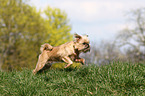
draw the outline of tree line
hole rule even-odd
[[[87,63],[93,63],[101,65],[108,64],[114,61],[132,62],[140,62],[145,64],[145,8],[138,8],[140,9],[132,10],[127,13],[128,19],[128,23],[124,29],[120,30],[120,31],[116,36],[114,40],[115,41],[103,41],[99,44],[92,44],[95,46],[91,46],[91,52],[86,55],[82,55],[83,57],[87,59]]]
[[[56,46],[72,40],[72,34],[70,33],[71,27],[69,23],[69,21],[65,12],[57,8],[52,8],[48,5],[47,9],[42,12],[40,9],[40,11],[36,10],[36,8],[29,5],[27,0],[0,0],[0,69],[7,70],[20,70],[25,67],[33,69],[37,61],[37,58],[40,53],[39,49],[42,43],[49,43],[53,46]]]

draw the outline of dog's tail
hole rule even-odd
[[[46,43],[42,45],[41,44],[40,51],[43,52],[44,50],[48,50],[51,51],[53,48],[50,44]]]

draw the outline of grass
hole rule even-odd
[[[134,64],[117,62],[109,65],[102,66],[100,67],[93,65],[88,66],[84,66],[79,69],[69,70],[49,70],[39,74],[35,75],[32,74],[32,70],[24,69],[23,71],[19,72],[15,71],[11,72],[0,72],[0,96],[12,96],[10,95],[17,96],[61,96],[59,95],[66,96],[92,96],[90,95],[101,96],[107,95],[116,96],[121,95],[138,96],[145,96],[145,64]]]

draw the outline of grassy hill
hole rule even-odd
[[[145,96],[145,64],[137,64],[123,63],[118,62],[108,65],[99,67],[94,65],[88,66],[83,66],[83,67],[79,69],[71,70],[65,69],[67,70],[49,70],[39,74],[35,75],[32,74],[32,70],[24,69],[23,71],[19,72],[15,71],[11,72],[0,72],[0,96],[11,96],[9,95],[18,96],[34,96],[32,95],[39,96],[53,96],[61,95],[66,96],[83,96],[88,95],[86,96],[93,95],[99,96],[110,95],[120,95]]]

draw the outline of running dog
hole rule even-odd
[[[70,66],[72,64],[73,64],[72,60],[77,62],[81,62],[83,64],[85,63],[85,59],[79,57],[79,54],[82,52],[86,53],[86,52],[90,51],[90,47],[89,40],[87,35],[81,36],[77,34],[73,35],[75,36],[75,40],[73,41],[68,42],[59,46],[53,47],[49,44],[46,44],[48,43],[42,45],[40,49],[42,53],[39,56],[39,57],[36,67],[33,71],[34,75],[35,74],[44,67],[47,62],[60,61],[66,62],[68,64],[64,67],[66,68]]]

